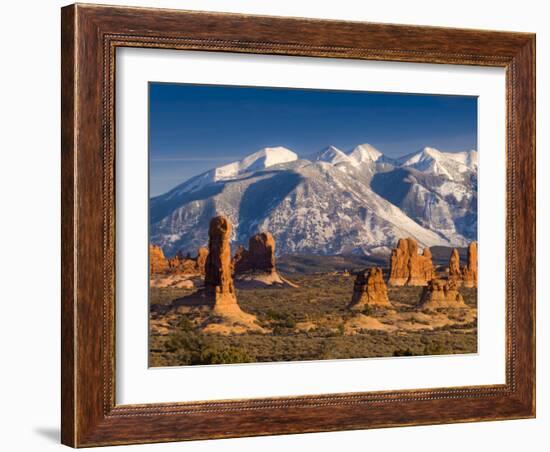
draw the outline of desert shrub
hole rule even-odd
[[[178,329],[171,335],[164,345],[164,350],[174,356],[178,363],[182,365],[197,364],[228,364],[235,363],[254,362],[255,360],[244,348],[230,345],[225,342],[224,338],[206,335],[194,329],[193,324],[190,319],[184,316],[177,325]]]
[[[276,335],[284,335],[293,334],[296,327],[296,323],[295,321],[291,319],[287,319],[287,320],[280,322],[275,323],[273,327],[273,334]]]
[[[275,331],[271,334],[256,333],[223,335],[202,333],[200,326],[207,319],[209,323],[217,321],[212,315],[206,316],[204,312],[181,315],[178,325],[170,324],[170,335],[152,335],[150,339],[150,362],[152,366],[202,364],[218,364],[242,362],[266,362],[392,356],[412,356],[457,353],[474,353],[477,349],[477,321],[462,325],[450,325],[430,331],[410,331],[405,335],[365,329],[350,335],[342,334],[345,322],[357,313],[346,309],[353,291],[353,278],[322,274],[302,276],[294,279],[301,287],[284,289],[238,290],[239,304],[244,311],[255,314],[263,327]],[[389,287],[389,298],[396,302],[396,310],[400,313],[414,314],[422,288],[412,287]],[[152,289],[152,300],[163,304],[183,295],[184,290],[166,289]],[[476,289],[464,290],[465,301],[472,306],[476,305]],[[309,321],[316,327],[308,332],[296,331],[296,322]],[[362,313],[372,316],[379,316],[375,308]],[[395,323],[390,320],[379,317],[386,324]],[[417,318],[416,323],[426,323]],[[317,287],[310,285],[313,280]]]
[[[188,316],[183,316],[180,320],[177,325],[177,327],[179,331],[184,331],[188,332],[193,330],[193,324]]]
[[[277,311],[274,309],[268,309],[265,313],[265,317],[270,320],[273,320],[278,321],[283,320],[289,317],[289,314],[285,312],[281,311]]]
[[[201,350],[200,357],[201,364],[221,364],[244,363],[254,362],[255,361],[244,349],[235,347],[222,348],[218,346],[207,346]]]
[[[373,308],[371,306],[367,305],[363,308],[362,313],[366,316],[371,316],[373,313]]]
[[[200,354],[203,346],[204,338],[192,331],[186,330],[179,330],[172,334],[164,346],[165,351],[172,354],[182,365],[193,364],[198,364],[200,361]]]
[[[276,311],[270,308],[263,317],[264,321],[270,324],[273,329],[273,335],[283,335],[292,333],[296,327],[297,322],[295,317],[292,313],[283,311]]]
[[[455,324],[453,329],[458,330],[473,329],[477,327],[477,322],[475,319],[474,321],[462,324]]]
[[[424,348],[423,354],[426,355],[438,355],[449,354],[453,352],[448,347],[443,344],[439,342],[431,342],[427,344],[426,344]]]
[[[414,353],[409,349],[411,348],[404,349],[406,350],[398,349],[393,351],[393,356],[395,357],[410,356],[414,356]]]

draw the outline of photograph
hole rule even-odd
[[[2,139],[3,245],[2,405],[5,419],[1,442],[5,452],[56,452],[73,449],[150,452],[362,452],[366,449],[419,452],[465,452],[490,445],[490,452],[548,452],[550,424],[550,334],[545,334],[550,302],[544,302],[546,267],[550,269],[550,176],[550,151],[550,62],[550,30],[546,2],[526,0],[521,5],[467,0],[447,9],[437,0],[380,2],[337,1],[133,0],[71,2],[30,0],[3,3]]]
[[[149,367],[468,354],[477,353],[478,210],[477,96],[469,96],[148,82],[149,201],[149,253]]]

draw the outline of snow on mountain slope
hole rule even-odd
[[[446,157],[456,161],[461,164],[465,166],[470,170],[477,169],[478,165],[478,152],[474,150],[468,150],[470,151],[465,151],[453,153],[445,153]]]
[[[152,219],[151,236],[152,241],[162,246],[168,255],[180,250],[192,252],[207,242],[208,221],[216,214],[226,215],[234,225],[233,243],[245,245],[249,236],[259,231],[268,230],[276,237],[278,254],[309,253],[325,254],[356,253],[366,253],[371,249],[383,246],[394,246],[399,238],[413,235],[423,246],[448,245],[448,241],[409,218],[403,211],[375,193],[361,179],[361,174],[348,174],[322,162],[303,164],[296,162],[281,168],[218,182],[216,191],[208,191],[206,187],[166,209],[161,200],[157,198],[151,212]]]
[[[216,168],[190,179],[167,193],[150,200],[151,241],[162,246],[169,256],[177,251],[192,252],[207,242],[208,222],[218,213],[228,216],[234,227],[232,240],[234,244],[246,244],[250,235],[263,230],[270,230],[276,238],[278,254],[313,253],[318,254],[369,253],[393,247],[399,238],[411,236],[417,239],[421,246],[445,245],[462,246],[477,235],[477,153],[473,151],[451,154],[428,148],[397,160],[389,159],[371,145],[363,144],[346,153],[331,145],[306,159],[299,159],[295,153],[283,147],[265,148],[236,162]]]
[[[407,155],[396,160],[400,167],[410,167],[422,172],[445,176],[450,179],[460,179],[462,174],[477,170],[477,151],[468,151],[457,153],[446,153],[430,147],[426,147],[420,151]]]
[[[334,146],[329,146],[318,153],[310,157],[310,160],[320,162],[324,162],[332,164],[346,163],[354,165],[357,163],[353,158],[351,158],[342,151]]]
[[[184,193],[195,191],[211,183],[236,177],[248,172],[252,172],[268,168],[277,165],[298,160],[297,154],[290,150],[281,146],[275,147],[266,147],[248,156],[239,161],[233,162],[213,169],[192,178],[176,187],[166,194],[171,198],[176,197]]]
[[[371,186],[374,191],[401,209],[411,218],[424,227],[438,233],[450,240],[453,244],[463,246],[470,240],[475,239],[477,234],[477,228],[475,224],[473,229],[471,222],[465,220],[473,215],[477,218],[477,179],[474,173],[464,174],[462,179],[458,181],[450,181],[446,175],[424,173],[408,167],[402,167],[389,171],[375,174],[371,181]]]
[[[409,218],[398,208],[376,194],[360,180],[360,175],[346,173],[322,165],[315,164],[302,167],[296,171],[300,176],[300,182],[291,193],[279,202],[267,217],[259,223],[260,229],[267,229],[273,232],[280,245],[287,253],[318,252],[322,249],[322,254],[334,254],[358,252],[367,252],[376,247],[392,245],[402,236],[414,236],[425,246],[448,242],[431,231],[426,230]]]
[[[222,166],[215,169],[215,181],[237,176],[246,172],[251,172],[267,168],[279,164],[294,161],[298,159],[297,154],[290,150],[284,147],[279,146],[277,147],[266,147],[250,155],[239,161]]]
[[[361,144],[352,149],[347,155],[354,160],[359,163],[367,163],[376,162],[380,159],[384,157],[382,153],[376,148],[369,144]]]

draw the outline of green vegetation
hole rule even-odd
[[[192,322],[188,318],[184,316],[179,323],[176,330],[169,337],[164,346],[164,350],[173,356],[174,361],[179,365],[200,364],[225,364],[253,362],[254,361],[243,347],[233,346],[228,346],[222,341],[218,341],[219,337],[202,334],[195,329]]]
[[[238,290],[239,304],[243,310],[257,316],[260,325],[273,332],[266,334],[234,334],[225,336],[216,334],[204,334],[200,329],[202,319],[199,314],[180,315],[175,323],[170,325],[165,332],[152,334],[150,342],[150,366],[170,366],[192,364],[218,364],[356,358],[473,353],[477,352],[477,326],[475,322],[426,330],[401,332],[362,330],[357,334],[346,334],[345,323],[355,315],[346,308],[351,298],[354,277],[330,274],[310,274],[289,278],[301,286],[297,288]],[[423,288],[414,287],[389,288],[389,299],[399,305],[398,312],[411,314],[411,322],[421,325],[426,321],[412,319],[414,308],[420,297]],[[151,289],[150,300],[152,305],[167,305],[177,298],[190,294],[193,290],[179,289]],[[477,307],[476,289],[460,289],[466,303],[473,308]],[[369,309],[361,314],[377,316]]]

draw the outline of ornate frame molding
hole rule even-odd
[[[535,87],[535,36],[530,34],[299,19],[84,5],[77,4],[62,8],[62,359],[62,442],[73,447],[289,433],[533,417],[535,413]],[[115,404],[115,160],[115,68],[117,47],[140,47],[269,54],[506,67],[507,142],[506,295],[506,383],[501,385],[221,401],[120,406]],[[271,35],[270,28],[284,32]]]

